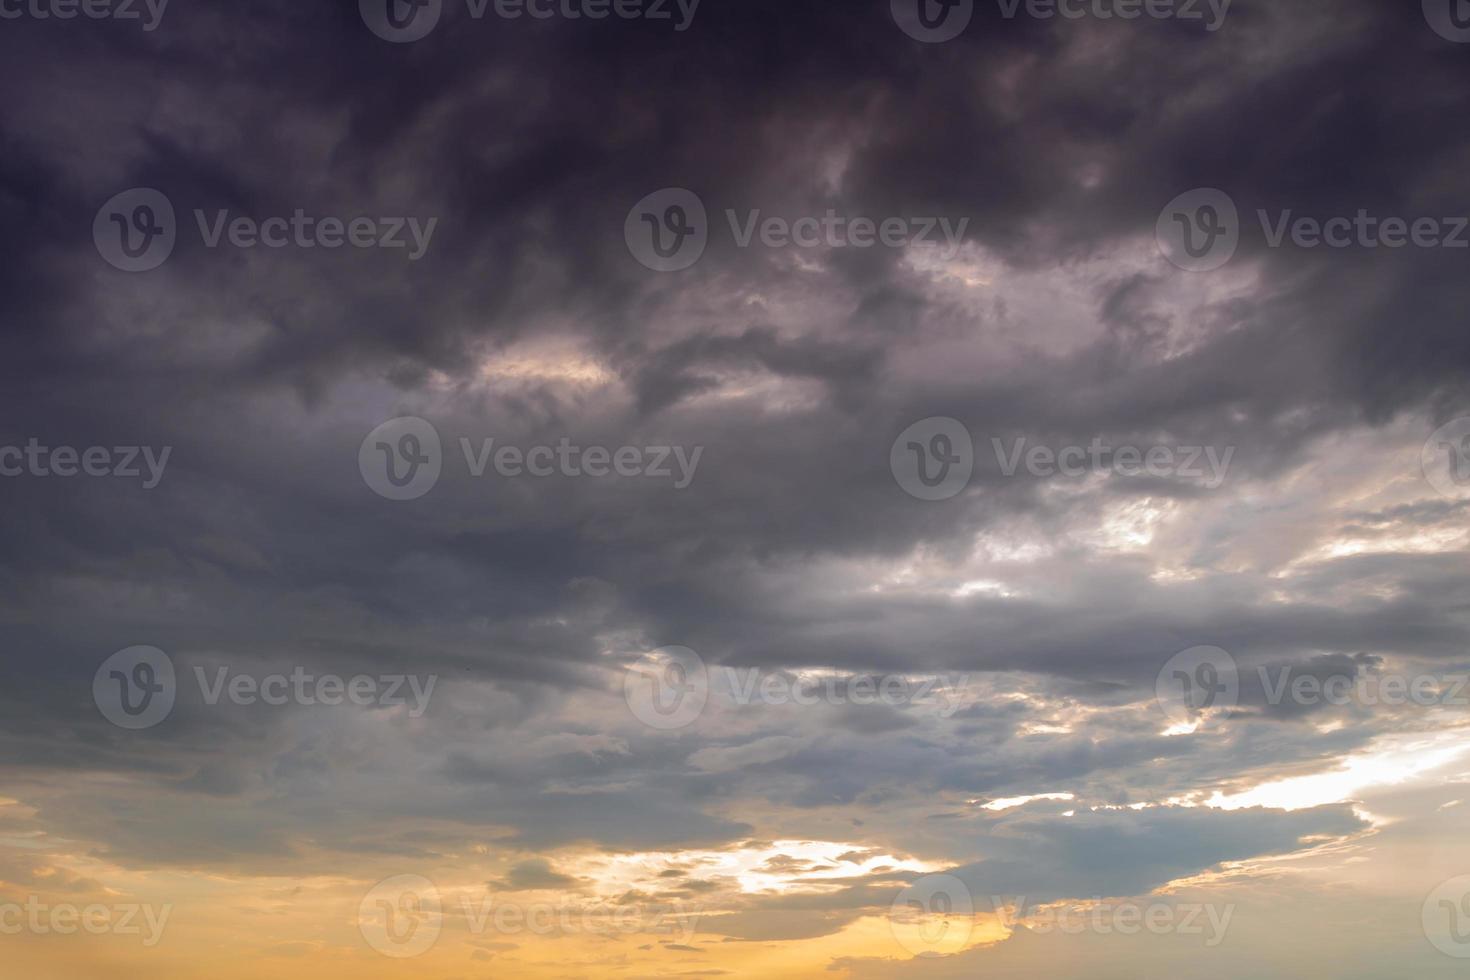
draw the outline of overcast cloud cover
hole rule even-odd
[[[385,40],[379,3],[177,0],[126,17],[57,19],[44,0],[0,1],[0,448],[0,741],[0,962],[24,978],[467,977],[1458,977],[1470,956],[1470,687],[1470,421],[1470,230],[1470,48],[1448,1],[1238,0],[1202,17],[1101,17],[1128,2],[1066,3],[1070,18],[976,0],[958,37],[916,41],[916,0],[704,0],[652,16],[513,18],[451,0],[421,40]],[[237,246],[229,221],[292,216],[371,219],[404,247]],[[1159,235],[1197,188],[1224,192],[1238,248],[1218,267],[1189,272]],[[752,219],[902,218],[938,244],[770,246]],[[1441,227],[1442,243],[1272,243],[1281,221],[1356,216]],[[35,904],[170,909],[161,937],[37,927],[18,911]],[[105,693],[158,679],[110,656],[143,645],[168,657],[167,714],[125,728]],[[126,272],[114,243],[167,217],[138,209],[140,187],[171,204],[173,251],[153,269]],[[688,268],[658,272],[638,234],[675,230],[672,187],[708,245]],[[1100,929],[1098,908],[1201,910],[1202,929]],[[384,476],[427,448],[440,472],[408,500]],[[556,912],[547,930],[476,921],[481,904]],[[137,475],[87,476],[88,448],[133,448]],[[292,676],[374,679],[372,696],[327,698]],[[1165,447],[1198,471],[1120,464],[1120,447]],[[914,473],[950,453],[970,477],[931,494]],[[544,452],[551,476],[500,472],[504,446]],[[1158,692],[1182,672],[1221,697],[1181,705]],[[1281,678],[1354,684],[1342,703],[1279,687]],[[73,447],[72,477],[35,465],[27,446]],[[1432,679],[1434,699],[1380,697],[1388,678]],[[633,908],[628,928],[588,929],[586,915]],[[1037,447],[1085,461],[1076,473],[1025,455]],[[562,463],[573,447],[605,447],[603,466]],[[247,695],[275,674],[279,699]],[[1046,928],[1070,908],[1083,929]]]

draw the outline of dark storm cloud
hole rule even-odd
[[[1046,565],[1046,587],[1016,598],[828,590],[824,563],[956,560],[978,533],[1025,525],[1050,538],[1102,522],[1105,507],[1146,497],[1195,504],[1218,499],[1178,480],[1120,481],[1065,499],[1046,478],[1004,478],[983,451],[990,438],[1238,446],[1233,486],[1278,487],[1317,441],[1409,411],[1465,405],[1467,284],[1456,252],[1313,253],[1267,249],[1252,220],[1256,207],[1325,216],[1365,209],[1408,216],[1461,212],[1463,61],[1411,9],[1363,2],[1236,3],[1229,29],[1208,38],[1175,25],[1035,24],[982,15],[962,40],[932,48],[909,43],[880,4],[707,3],[681,35],[647,24],[448,22],[420,44],[388,46],[365,31],[352,4],[176,4],[154,35],[21,23],[0,31],[0,219],[1,443],[172,445],[169,475],[154,491],[109,482],[0,480],[3,601],[3,728],[16,768],[122,772],[201,800],[201,827],[149,823],[164,807],[55,819],[137,861],[311,860],[294,843],[331,808],[309,796],[261,823],[225,810],[362,767],[349,739],[290,729],[266,713],[203,713],[187,698],[164,728],[124,739],[90,705],[91,673],[113,649],[152,642],[191,664],[217,656],[245,666],[294,661],[340,672],[423,671],[516,694],[472,732],[531,724],[568,696],[605,692],[630,650],[685,643],[719,664],[1033,671],[1109,706],[1147,701],[1159,666],[1179,648],[1215,642],[1251,663],[1314,655],[1456,657],[1466,641],[1461,556],[1405,554],[1343,558],[1302,572],[1290,603],[1259,570],[1225,560],[1238,525],[1187,557],[1199,580],[1161,585],[1147,561],[1065,552]],[[966,711],[968,749],[921,737],[903,711],[847,708],[824,714],[833,736],[734,776],[683,771],[698,748],[739,743],[696,733],[679,749],[634,740],[627,754],[520,756],[438,741],[411,804],[340,786],[391,825],[417,817],[504,828],[514,846],[718,844],[750,831],[746,818],[719,810],[737,798],[809,810],[895,801],[918,787],[923,810],[950,813],[948,794],[999,795],[1067,781],[1119,802],[1201,787],[1234,772],[1366,743],[1373,724],[1309,744],[1254,728],[1201,750],[1122,723],[1046,744],[1017,739],[1007,719]],[[976,301],[888,249],[838,252],[803,270],[784,252],[734,247],[723,211],[969,217],[968,242],[1009,279],[1056,265],[1100,264],[1081,290],[1088,320],[1066,343],[1020,312],[1015,292]],[[456,467],[459,439],[706,447],[691,488],[471,479],[457,468],[425,500],[393,504],[370,494],[354,466],[360,440],[384,418],[430,417]],[[412,264],[400,252],[203,249],[192,209],[249,214],[418,215],[440,219],[431,250]],[[1252,272],[1254,287],[1177,303],[1210,279],[1112,260],[1150,237],[1159,209],[1179,192],[1209,184],[1229,191],[1248,220],[1241,255],[1214,283]],[[965,420],[983,448],[973,490],[943,506],[920,505],[894,486],[887,448],[906,424],[935,413]],[[181,217],[181,246],[162,269],[134,277],[104,265],[87,234],[100,203],[135,184],[164,189]],[[710,208],[712,247],[691,271],[659,277],[632,261],[620,230],[634,201],[671,184],[692,188]],[[548,336],[564,338],[616,380],[589,390],[557,381],[484,381],[486,360]],[[1229,829],[1225,848],[1167,849],[1126,880],[1130,888],[1251,853]],[[1437,526],[1464,513],[1418,504],[1354,523]],[[1249,832],[1287,850],[1309,819],[1263,817]],[[1057,829],[1049,842],[1108,851],[1117,839]],[[1153,761],[1193,755],[1194,773],[1139,774]],[[1338,592],[1386,585],[1381,601],[1341,604]],[[1047,883],[1096,890],[1109,868]],[[347,838],[368,849],[379,826],[364,815]],[[1333,814],[1321,832],[1355,830]],[[981,344],[960,359],[945,344]]]

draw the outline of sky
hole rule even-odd
[[[52,980],[607,978],[1452,978],[1470,961],[1470,276],[1470,21],[1460,0],[1059,0],[329,0],[0,0],[0,964],[0,977]]]

